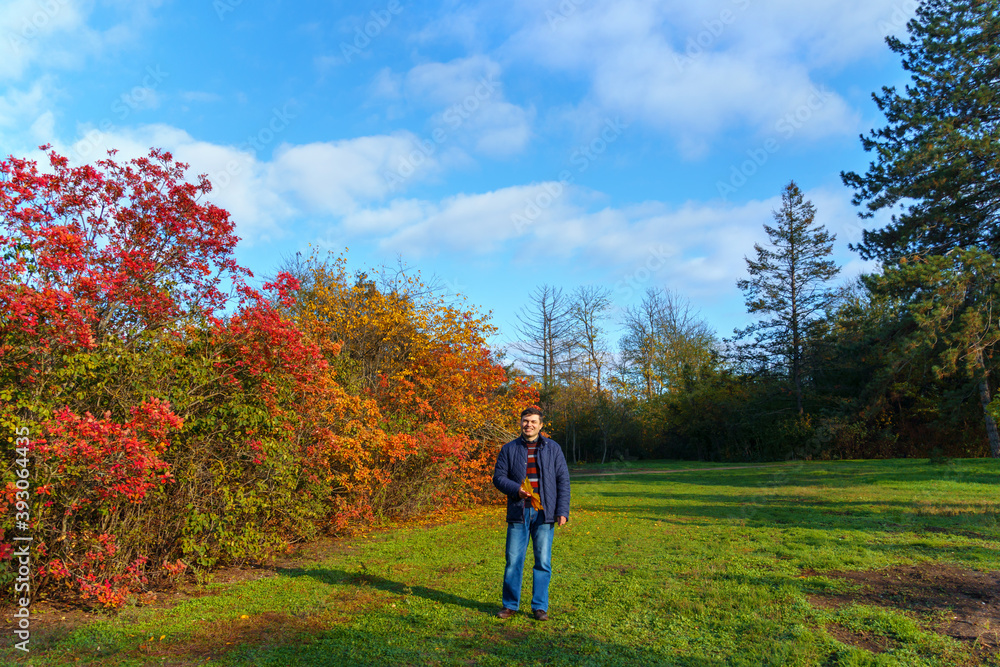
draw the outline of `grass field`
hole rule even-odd
[[[209,585],[210,595],[174,599],[172,606],[127,607],[116,618],[66,626],[54,611],[35,619],[31,656],[16,655],[9,631],[0,656],[4,661],[36,665],[498,665],[689,665],[995,665],[997,637],[989,625],[1000,626],[996,570],[1000,570],[997,517],[1000,463],[970,459],[945,466],[909,460],[791,464],[735,469],[660,462],[607,470],[626,474],[575,477],[570,523],[556,532],[549,623],[530,619],[530,553],[526,570],[523,614],[507,621],[498,620],[505,529],[502,506],[474,509],[446,523],[379,531],[357,538],[312,545],[301,558],[235,583]],[[976,629],[962,635],[955,623]]]

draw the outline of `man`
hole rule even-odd
[[[496,615],[502,619],[511,618],[519,609],[523,568],[529,537],[532,543],[534,556],[532,608],[534,619],[542,621],[548,620],[548,589],[551,576],[551,552],[555,525],[564,526],[568,520],[570,497],[570,484],[568,468],[560,446],[554,441],[540,435],[544,415],[539,408],[532,406],[521,412],[521,433],[519,437],[505,444],[499,452],[493,478],[494,485],[507,496],[506,564],[502,592],[502,610]],[[521,487],[527,476],[534,495],[541,501],[542,509],[536,510],[529,501],[530,494]]]

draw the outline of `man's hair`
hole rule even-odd
[[[537,415],[539,418],[539,422],[544,421],[544,414],[540,408],[536,406],[531,406],[522,411],[520,417],[522,420],[525,416],[532,415]]]

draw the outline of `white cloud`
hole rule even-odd
[[[531,139],[535,112],[533,108],[525,108],[505,102],[499,102],[484,108],[480,114],[473,116],[468,125],[468,130],[474,138],[476,152],[493,157],[501,157],[518,154],[525,150]]]
[[[666,286],[697,300],[713,302],[733,296],[736,281],[745,275],[745,256],[752,254],[754,243],[768,242],[762,225],[773,222],[772,212],[781,206],[780,196],[739,204],[689,202],[675,207],[656,200],[619,208],[591,209],[596,193],[568,184],[548,182],[503,188],[483,193],[457,195],[435,202],[399,198],[380,208],[363,209],[345,217],[337,233],[378,244],[384,252],[405,254],[409,258],[442,255],[462,255],[473,261],[493,254],[507,257],[522,270],[542,255],[549,266],[561,266],[581,277],[609,284],[627,301],[649,287]],[[856,214],[844,193],[819,189],[804,193],[817,207],[817,222],[838,235],[834,258],[845,265],[844,276],[872,269],[846,249]]]
[[[80,10],[79,4],[68,0],[52,0],[48,3],[35,0],[10,0],[0,7],[0,79],[19,79],[34,61],[51,61],[59,56],[60,50],[64,48],[66,40],[55,40],[58,36],[73,33],[78,40],[77,46],[90,41],[90,35],[86,35],[85,16]]]
[[[135,128],[113,128],[105,130],[83,125],[78,130],[79,138],[67,146],[56,145],[57,149],[78,164],[103,158],[110,147],[119,150],[116,159],[123,161],[147,155],[151,146],[171,151],[175,159],[190,164],[189,179],[205,172],[215,187],[209,197],[214,203],[229,211],[237,224],[237,233],[251,245],[288,236],[291,224],[311,217],[328,218],[351,214],[365,205],[383,198],[391,191],[384,173],[413,152],[416,138],[408,133],[363,137],[342,141],[278,146],[271,160],[263,160],[249,144],[237,147],[214,144],[196,139],[183,130],[165,125],[148,125]],[[438,165],[431,156],[422,164],[423,174],[434,172]]]
[[[361,210],[344,218],[344,229],[378,237],[380,247],[388,251],[406,252],[407,256],[434,255],[443,251],[473,254],[485,254],[495,251],[504,243],[522,235],[537,215],[567,217],[573,208],[569,198],[553,197],[551,193],[562,190],[561,184],[537,184],[507,187],[484,193],[460,194],[446,198],[438,203],[410,200],[395,200],[385,208]],[[544,204],[544,211],[536,211],[539,200]]]
[[[756,5],[749,7],[749,0],[738,0],[730,4],[748,4],[748,9],[740,15],[739,21],[745,25],[737,26],[741,48],[768,51],[789,58],[799,58],[812,68],[838,66],[870,57],[886,50],[884,39],[886,35],[904,33],[907,20],[913,16],[919,3],[915,0],[815,0],[807,5],[791,0],[774,0],[765,7]],[[704,8],[709,11],[716,6],[725,7],[727,0],[717,0],[717,4]]]
[[[405,87],[407,95],[413,99],[422,100],[429,104],[447,106],[460,102],[469,95],[475,95],[477,86],[481,91],[480,96],[488,98],[499,92],[502,85],[499,81],[501,66],[491,59],[482,55],[475,55],[465,58],[456,59],[447,63],[435,62],[419,65],[411,69],[405,77]],[[489,82],[487,86],[480,85]]]
[[[418,223],[427,218],[429,206],[423,201],[397,199],[390,202],[386,207],[377,209],[364,209],[358,210],[348,215],[342,220],[341,227],[343,231],[353,236],[372,237],[387,237],[402,227]]]
[[[50,111],[46,111],[37,117],[31,125],[29,129],[29,134],[37,145],[41,145],[50,143],[55,135],[55,119],[54,114]]]
[[[764,5],[746,0],[717,0],[703,3],[645,0],[594,0],[583,3],[562,3],[571,10],[540,11],[498,51],[499,57],[525,65],[586,76],[590,91],[580,104],[594,107],[597,116],[615,112],[671,134],[689,158],[703,154],[714,136],[726,129],[750,127],[760,134],[771,133],[782,118],[797,112],[821,84],[827,69],[857,62],[883,49],[882,38],[908,0],[892,0],[800,3],[784,0]],[[796,134],[798,140],[852,134],[858,130],[859,116],[837,93],[830,92],[820,107],[811,110],[810,119]]]
[[[155,109],[160,106],[160,96],[155,88],[147,86],[136,86],[127,93],[123,93],[120,97],[121,101],[130,109],[135,110],[144,110]]]
[[[94,3],[75,0],[6,0],[0,7],[0,80],[17,80],[23,77],[32,66],[39,66],[44,70],[81,68],[89,57],[133,43],[150,23],[151,11],[160,4],[160,0],[136,0],[129,2],[114,0],[121,21],[103,30],[97,30],[87,24]]]
[[[440,109],[430,118],[431,134],[437,133],[447,141],[480,154],[492,157],[506,157],[523,152],[530,143],[535,116],[535,108],[518,106],[505,99],[501,65],[483,54],[446,62],[431,62],[414,67],[400,80],[387,70],[380,71],[373,85],[376,94],[385,97],[401,95],[413,105]]]
[[[37,80],[27,89],[8,88],[5,94],[0,97],[0,130],[16,128],[34,120],[48,108],[52,94],[50,85],[47,80]]]
[[[405,131],[394,134],[293,146],[283,145],[276,152],[270,171],[271,180],[295,195],[311,210],[326,214],[343,215],[354,211],[358,201],[378,200],[392,192],[393,181],[387,178],[388,173],[400,173],[400,165],[412,165],[414,175],[425,176],[437,170],[438,164],[436,158],[419,149],[417,137]],[[404,176],[410,172],[403,169]]]
[[[448,0],[442,4],[438,17],[427,23],[410,36],[410,40],[419,45],[435,44],[443,42],[457,44],[469,52],[481,50],[484,43],[488,41],[490,31],[509,18],[512,6],[505,3],[490,3],[486,2],[477,4],[462,1]]]
[[[376,97],[390,100],[399,98],[401,94],[402,77],[392,72],[391,68],[385,67],[380,69],[374,78],[370,87],[372,94]]]
[[[691,295],[710,295],[719,289],[728,290],[737,278],[746,248],[751,248],[776,201],[752,202],[740,206],[689,203],[677,208],[656,201],[618,209],[586,210],[587,203],[596,199],[593,193],[559,181],[503,188],[485,193],[455,195],[438,202],[396,199],[384,208],[361,210],[344,218],[341,232],[374,241],[386,252],[405,252],[408,257],[458,253],[475,257],[499,252],[517,262],[534,261],[541,254],[549,261],[575,267],[575,271],[599,273],[622,289],[638,289],[638,283],[651,279],[647,264],[657,264],[656,278]]]
[[[51,110],[53,97],[57,94],[53,91],[50,77],[43,77],[34,81],[28,89],[9,87],[0,97],[0,150],[5,154],[29,154],[42,144],[52,143],[55,137],[54,131],[55,117]]]

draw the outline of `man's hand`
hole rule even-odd
[[[530,494],[529,494],[522,488],[520,489],[519,490],[519,497],[520,499],[524,499],[528,498]]]
[[[558,516],[557,518],[556,525],[561,527],[562,526],[566,524],[568,520],[567,517],[563,516]]]

